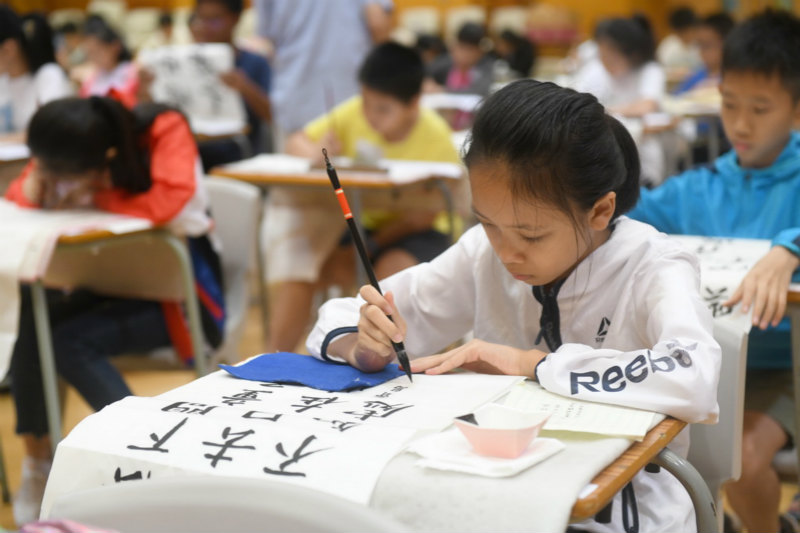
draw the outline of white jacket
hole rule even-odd
[[[562,285],[557,296],[562,345],[546,357],[536,370],[539,383],[551,392],[582,399],[658,411],[689,422],[715,423],[719,411],[716,399],[721,353],[712,335],[712,318],[699,293],[699,267],[696,257],[648,225],[622,217],[616,223],[610,238],[579,264]],[[541,307],[530,286],[513,278],[495,255],[481,226],[467,231],[458,242],[434,260],[400,272],[381,282],[382,290],[394,292],[396,305],[409,326],[405,345],[410,358],[434,354],[471,331],[476,339],[528,349],[535,348],[550,351],[540,333]],[[650,473],[642,471],[632,483],[638,505],[639,531],[695,531],[694,514],[687,493],[668,472]],[[331,300],[321,307],[318,320],[307,341],[311,354],[325,358],[324,348],[337,336],[355,330],[363,300],[357,297]],[[612,509],[612,523],[601,524],[592,520],[574,525],[578,529],[601,532],[623,531],[621,495],[616,495]],[[688,427],[671,443],[670,448],[685,457],[688,450]]]

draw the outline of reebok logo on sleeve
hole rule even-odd
[[[579,391],[580,387],[584,387],[587,391],[600,392],[600,388],[606,392],[618,392],[624,390],[629,382],[634,384],[639,383],[660,372],[670,373],[679,368],[689,368],[693,365],[690,353],[697,348],[697,343],[687,346],[683,345],[676,341],[666,342],[666,348],[671,352],[667,355],[660,355],[650,350],[638,354],[623,367],[619,365],[609,366],[602,374],[598,371],[576,372],[570,372],[570,394],[575,396]]]

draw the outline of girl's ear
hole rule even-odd
[[[800,97],[794,102],[793,117],[793,129],[797,129],[800,128]]]
[[[589,213],[589,226],[592,230],[601,231],[607,229],[614,214],[616,209],[616,192],[610,191],[598,199],[594,204]]]

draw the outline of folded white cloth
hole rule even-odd
[[[477,454],[463,435],[455,427],[417,440],[409,445],[408,450],[423,457],[414,463],[421,467],[462,472],[487,477],[508,477],[523,471],[564,449],[564,445],[561,441],[551,438],[535,438],[528,447],[519,457],[512,459],[490,457]]]

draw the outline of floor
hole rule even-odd
[[[14,411],[11,396],[7,391],[0,394],[0,441],[2,445],[6,469],[12,491],[19,482],[21,458],[23,453],[21,442],[14,434]],[[151,396],[167,391],[189,382],[195,377],[194,371],[177,369],[175,370],[129,370],[124,372],[125,378],[136,395]],[[261,322],[261,314],[257,306],[252,306],[249,312],[240,351],[243,357],[260,354],[263,341]],[[82,419],[91,413],[91,409],[74,390],[68,389],[66,399],[64,419],[64,428],[67,433]],[[5,529],[14,530],[14,524],[11,505],[3,503],[0,507],[0,530]],[[782,487],[782,500],[781,509],[786,509],[792,497],[798,490],[797,485],[785,483]]]

